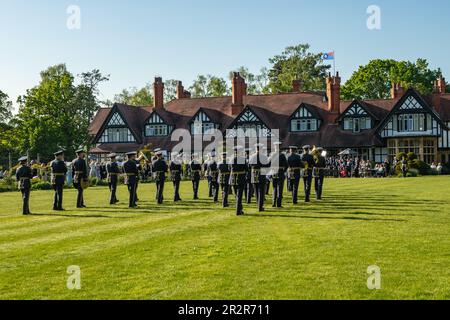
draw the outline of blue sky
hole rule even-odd
[[[427,58],[433,68],[440,67],[450,80],[450,0],[421,1],[415,0],[338,0],[307,1],[303,0],[184,0],[145,1],[141,0],[33,0],[0,0],[0,38],[2,42],[0,53],[0,89],[8,94],[13,99],[38,83],[40,71],[51,65],[64,62],[74,74],[96,68],[111,76],[111,81],[101,87],[104,98],[111,98],[122,89],[152,82],[155,75],[159,75],[166,79],[180,79],[187,85],[199,74],[213,74],[226,77],[229,71],[243,65],[255,73],[263,66],[268,66],[268,58],[281,52],[285,46],[301,43],[310,43],[313,51],[327,51],[336,50],[336,67],[346,80],[358,66],[376,58],[387,58],[415,60],[419,57]],[[370,31],[366,26],[368,16],[366,12],[368,5],[378,5],[381,10],[381,30]],[[70,5],[78,5],[81,10],[81,30],[69,30],[66,25],[69,16],[66,11]]]

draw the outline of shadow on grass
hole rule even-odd
[[[274,214],[245,214],[244,216],[252,217],[265,218],[287,218],[308,219],[315,219],[336,220],[352,220],[373,221],[380,221],[401,222],[405,222],[408,220],[398,219],[393,219],[373,218],[351,217],[328,217],[308,216],[290,215],[282,214],[278,215]]]
[[[36,216],[51,217],[55,217],[74,218],[92,218],[111,219],[127,219],[130,217],[115,217],[100,215],[90,215],[70,214],[40,214],[32,213],[34,214],[30,214],[30,216]]]

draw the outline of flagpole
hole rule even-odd
[[[333,66],[334,72],[333,76],[337,75],[336,74],[336,59],[335,50],[333,50]]]

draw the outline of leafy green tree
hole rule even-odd
[[[164,81],[164,101],[167,102],[168,102],[175,99],[176,98],[177,90],[178,80],[171,79]]]
[[[293,80],[302,80],[302,90],[321,90],[325,89],[325,79],[331,66],[324,64],[322,58],[323,54],[310,52],[310,44],[299,44],[299,45],[287,47],[281,54],[269,59],[271,66],[268,72],[269,83],[267,88],[271,93],[284,92],[290,92],[292,89],[292,84]]]
[[[144,87],[139,89],[135,87],[128,89],[124,89],[118,94],[114,98],[115,102],[126,104],[134,106],[144,106],[153,105],[153,92],[152,87],[149,83]]]
[[[208,96],[219,97],[229,94],[229,91],[227,83],[224,79],[219,77],[213,76],[208,76],[207,92]]]
[[[343,99],[351,100],[354,99],[386,99],[390,98],[390,90],[393,82],[399,83],[406,88],[413,86],[422,93],[426,94],[432,92],[433,87],[432,83],[437,77],[440,71],[429,69],[428,62],[424,59],[419,59],[414,63],[407,61],[397,61],[390,59],[383,60],[379,59],[370,61],[366,66],[360,66],[358,70],[354,72],[350,79],[346,82],[341,91]]]
[[[248,68],[241,66],[235,71],[231,71],[229,74],[230,81],[234,76],[234,72],[239,72],[245,81],[247,85],[247,94],[254,95],[269,92],[267,87],[268,83],[268,72],[267,68],[261,68],[260,73],[256,75],[250,72]]]
[[[208,76],[202,75],[198,75],[189,89],[191,91],[192,97],[196,98],[203,97],[207,97],[208,95]]]
[[[9,99],[8,95],[0,90],[0,123],[6,123],[11,119],[12,115],[12,103]]]
[[[72,155],[76,149],[82,146],[89,146],[88,126],[93,116],[100,107],[98,100],[98,87],[100,83],[108,80],[108,76],[103,76],[97,69],[80,75],[80,84],[75,84],[75,77],[69,72],[64,63],[50,67],[41,73],[41,81],[36,87],[27,90],[26,94],[18,98],[19,112],[13,120],[16,148],[21,152],[29,151],[31,155],[40,154],[43,159],[51,159],[54,151],[60,148],[66,149],[68,155]]]

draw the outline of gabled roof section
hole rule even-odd
[[[141,124],[139,119],[145,111],[143,108],[129,106],[121,104],[115,104],[112,108],[105,109],[101,109],[93,119],[97,121],[93,121],[96,125],[92,127],[92,132],[95,136],[94,141],[98,141],[114,115],[117,113],[119,114],[124,122],[126,127],[130,130],[137,142],[142,142],[141,131]],[[101,126],[97,126],[100,120],[103,120]]]
[[[338,119],[338,121],[341,121],[344,117],[348,116],[357,115],[363,115],[365,114],[369,116],[375,120],[380,120],[380,119],[373,111],[373,107],[371,107],[363,101],[355,99],[348,106],[341,114]],[[354,113],[349,113],[354,110],[355,110],[356,114]]]
[[[414,88],[409,88],[405,94],[399,99],[390,112],[379,125],[377,131],[382,130],[386,124],[390,121],[393,115],[399,112],[403,105],[407,102],[410,97],[412,97],[420,104],[424,111],[425,111],[432,115],[440,125],[446,126],[445,124],[437,113],[424,99]],[[413,108],[408,110],[414,110]]]
[[[302,103],[291,115],[289,118],[289,120],[296,118],[297,113],[301,111],[302,108],[306,109],[311,115],[312,117],[317,119],[319,120],[323,120],[323,115],[321,114],[323,111],[323,110],[317,107],[307,103]]]

